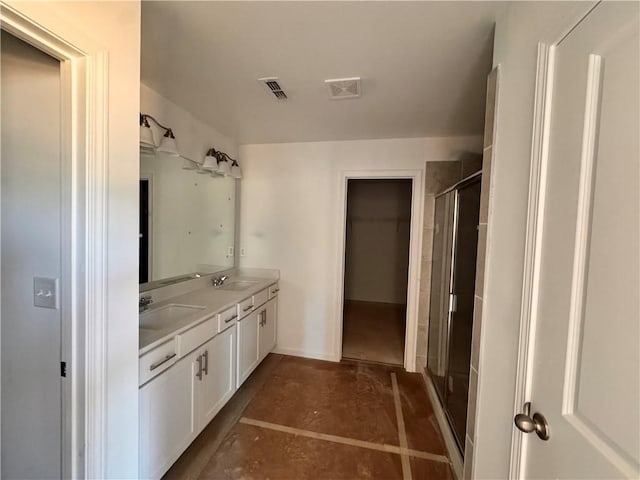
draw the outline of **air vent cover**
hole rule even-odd
[[[288,98],[286,94],[281,87],[278,82],[278,77],[269,77],[265,78],[261,78],[257,80],[262,83],[266,87],[267,91],[274,95],[278,100],[285,100]]]
[[[352,77],[354,78],[330,79],[325,81],[325,85],[327,86],[330,99],[340,99],[357,98],[361,96],[361,81],[360,77]]]

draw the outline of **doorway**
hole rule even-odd
[[[407,307],[407,294],[411,224],[412,179],[349,179],[347,183],[344,272],[343,335],[342,358],[396,365],[404,365]]]
[[[68,278],[63,267],[64,256],[63,241],[66,235],[63,207],[66,198],[63,186],[62,127],[61,66],[59,61],[2,30],[1,45],[1,93],[2,99],[1,164],[1,320],[2,410],[1,414],[2,478],[61,478],[63,469],[61,440],[65,438],[63,434],[63,378],[66,367],[62,362],[63,316],[67,314],[68,298]]]
[[[139,284],[150,282],[152,278],[151,267],[152,263],[151,258],[151,213],[150,209],[152,204],[151,197],[152,187],[151,183],[152,181],[150,176],[141,176],[140,182],[139,218]]]

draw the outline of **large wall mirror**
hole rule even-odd
[[[234,266],[236,194],[236,179],[183,169],[183,158],[157,152],[151,155],[140,153],[140,263],[139,273],[141,291],[206,274],[228,269]]]

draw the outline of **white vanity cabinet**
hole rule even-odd
[[[196,436],[193,407],[194,401],[192,364],[195,353],[178,362],[139,389],[139,432],[140,436],[139,461],[140,479],[160,478]]]
[[[277,302],[277,288],[276,284],[206,316],[196,324],[176,332],[174,338],[168,338],[159,345],[143,354],[139,362],[141,386],[139,392],[140,421],[139,430],[140,436],[139,475],[142,479],[161,478],[188,446],[222,408],[258,365],[274,347],[276,342]]]
[[[237,332],[234,325],[208,341],[142,387],[139,392],[140,418],[140,466],[139,470],[141,478],[160,478],[193,440],[235,393]]]

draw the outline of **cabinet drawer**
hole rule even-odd
[[[221,332],[233,325],[237,322],[238,318],[238,305],[234,305],[234,306],[222,312],[217,315],[218,321],[218,332]]]
[[[254,295],[254,304],[256,308],[259,306],[263,305],[269,298],[269,289],[264,289]]]
[[[279,285],[277,284],[273,285],[271,285],[268,289],[268,299],[272,299],[272,298],[276,297],[279,291]]]
[[[215,315],[191,329],[177,336],[177,352],[179,357],[183,357],[204,343],[217,334],[218,328],[217,315]]]
[[[171,340],[146,353],[141,357],[139,359],[139,385],[142,385],[174,364],[177,359],[176,345],[174,339]]]
[[[244,300],[238,304],[238,309],[239,319],[244,317],[249,314],[253,310],[254,306],[253,296]]]

